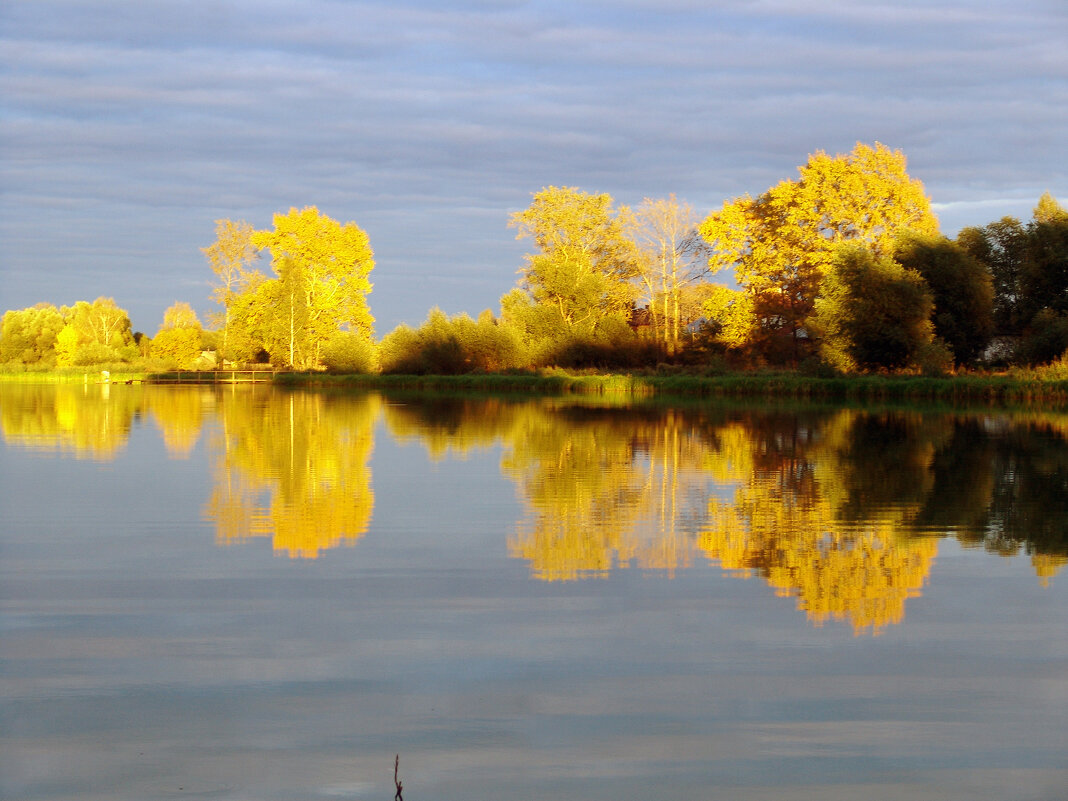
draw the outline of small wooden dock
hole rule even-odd
[[[146,382],[152,384],[185,384],[190,385],[271,383],[276,373],[271,369],[254,370],[219,369],[207,371],[176,371],[164,373],[152,374],[146,377]]]

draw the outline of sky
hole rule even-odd
[[[403,322],[417,327],[434,306],[448,313],[499,311],[499,298],[514,286],[530,240],[518,241],[507,220],[545,186],[572,186],[632,205],[673,193],[703,217],[728,200],[795,177],[812,152],[847,153],[859,142],[881,142],[907,155],[910,175],[923,182],[946,235],[1010,215],[1026,220],[1043,191],[1068,201],[1068,4],[1063,0],[738,0],[424,0],[4,0],[0,10],[0,310],[110,296],[130,313],[134,329],[155,334],[166,306],[185,300],[207,318],[213,276],[200,249],[214,242],[215,220],[228,217],[268,230],[274,214],[311,205],[340,222],[354,221],[368,233],[376,258],[369,301],[379,336]]]

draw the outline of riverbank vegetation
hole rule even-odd
[[[518,285],[501,296],[499,311],[449,316],[434,308],[419,327],[402,325],[376,339],[370,301],[374,257],[368,237],[354,222],[340,224],[312,207],[275,215],[272,230],[256,230],[245,221],[218,220],[215,242],[202,249],[214,278],[213,296],[221,311],[204,326],[186,301],[171,305],[154,336],[132,330],[128,314],[109,296],[60,307],[45,303],[5,313],[0,330],[0,364],[6,373],[160,371],[269,364],[276,370],[378,375],[449,376],[567,371],[642,374],[642,387],[702,381],[702,374],[738,374],[712,382],[719,386],[799,386],[803,393],[830,391],[843,376],[973,376],[968,386],[986,386],[982,374],[1017,370],[999,388],[1061,379],[1068,347],[1068,213],[1051,195],[1043,195],[1027,224],[1008,216],[983,227],[965,229],[953,240],[941,235],[922,184],[907,174],[905,155],[877,143],[842,155],[812,154],[795,180],[785,180],[758,196],[731,199],[703,218],[674,197],[618,207],[609,195],[551,186],[534,193],[530,207],[513,214],[509,223],[530,246]],[[855,378],[842,387],[868,386]],[[269,258],[270,276],[260,267]]]

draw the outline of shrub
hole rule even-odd
[[[338,332],[324,347],[321,354],[321,361],[330,371],[366,374],[374,372],[376,368],[377,356],[375,345],[364,336],[351,332]]]
[[[110,346],[98,343],[90,343],[78,347],[73,356],[73,366],[85,366],[112,363],[122,361],[120,354]]]
[[[152,341],[151,348],[152,356],[183,369],[192,368],[202,352],[200,329],[187,327],[162,329]]]
[[[450,319],[440,310],[434,309],[418,331],[402,325],[382,339],[380,350],[382,371],[388,373],[449,375],[476,372],[496,372],[523,366],[523,347],[517,334],[512,330],[499,325],[490,313],[484,312],[477,322],[462,314]]]

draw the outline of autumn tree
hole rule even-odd
[[[128,313],[117,305],[112,297],[99,297],[91,303],[79,300],[67,313],[68,318],[78,333],[82,344],[98,344],[118,348],[132,341],[132,333]]]
[[[612,316],[624,317],[632,305],[635,293],[631,280],[637,275],[636,253],[613,206],[610,194],[593,195],[574,188],[549,186],[534,194],[532,203],[527,209],[512,215],[509,226],[518,229],[517,239],[531,238],[538,252],[526,256],[526,266],[522,269],[521,290],[538,306],[548,311],[554,319],[557,334],[593,333],[599,323]]]
[[[55,306],[47,303],[41,303],[29,308],[6,311],[0,323],[0,362],[9,363],[13,362],[26,364],[53,363],[55,359],[54,345],[57,336],[64,326],[63,316]]]
[[[494,372],[521,366],[522,347],[515,330],[501,325],[489,310],[484,311],[475,321],[464,313],[450,318],[438,308],[431,310],[426,321],[417,330],[401,324],[384,338],[379,346],[382,372],[416,374],[458,374],[476,372]]]
[[[704,315],[708,321],[707,325],[713,344],[726,350],[737,352],[741,350],[751,341],[754,324],[754,315],[751,295],[743,291],[732,289],[724,285],[712,284],[703,306]]]
[[[87,365],[118,361],[136,356],[137,350],[134,345],[128,312],[117,306],[113,298],[101,297],[91,302],[79,301],[72,307],[63,306],[59,311],[64,320],[64,326],[57,334],[53,345],[56,355],[56,366]]]
[[[270,339],[272,358],[280,358],[279,345],[290,365],[307,368],[319,365],[323,346],[340,330],[347,330],[371,339],[374,321],[365,298],[372,288],[368,277],[375,264],[367,234],[353,222],[341,224],[310,206],[299,211],[293,207],[287,215],[275,214],[273,231],[255,231],[251,237],[254,247],[270,250],[277,280],[265,282],[255,290],[277,313]]]
[[[933,329],[930,319],[933,303],[930,290],[919,273],[905,268],[888,256],[878,257],[862,245],[847,245],[839,248],[808,323],[809,331],[818,338],[821,356],[825,362],[842,371],[892,369],[906,367],[914,361],[921,348],[933,342]]]
[[[196,314],[191,305],[185,302],[179,301],[173,304],[165,310],[161,330],[165,330],[179,328],[189,328],[200,329],[202,326]]]
[[[922,275],[932,293],[934,306],[932,320],[935,333],[952,349],[955,362],[959,365],[970,363],[981,354],[992,336],[994,327],[992,278],[988,270],[962,247],[944,237],[924,236],[909,232],[902,236],[895,251],[895,259],[904,267]]]
[[[638,247],[637,269],[639,281],[648,304],[657,338],[671,352],[678,350],[681,330],[686,321],[683,314],[683,297],[686,290],[708,273],[708,248],[696,229],[699,221],[689,204],[678,202],[673,194],[665,199],[646,199],[636,208],[625,214],[628,234]]]
[[[212,298],[224,307],[222,351],[227,354],[231,329],[231,311],[237,298],[251,287],[262,281],[262,274],[252,267],[259,258],[259,252],[252,242],[253,228],[248,222],[219,219],[216,223],[216,241],[210,246],[202,249],[218,281],[213,286]]]
[[[173,363],[180,368],[191,368],[202,353],[202,328],[195,312],[189,304],[184,302],[176,302],[165,310],[162,325],[156,336],[152,341],[151,352],[153,356]]]
[[[836,248],[846,242],[864,246],[877,260],[892,253],[897,232],[908,228],[924,234],[937,234],[938,226],[921,183],[907,175],[905,155],[876,142],[875,148],[859,143],[850,154],[831,157],[821,151],[809,157],[797,181],[783,181],[755,199],[746,196],[727,202],[701,224],[699,231],[713,250],[709,263],[712,270],[734,269],[738,283],[753,297],[757,346],[772,360],[796,360],[804,353],[804,321],[810,316],[822,282],[833,261]]]

